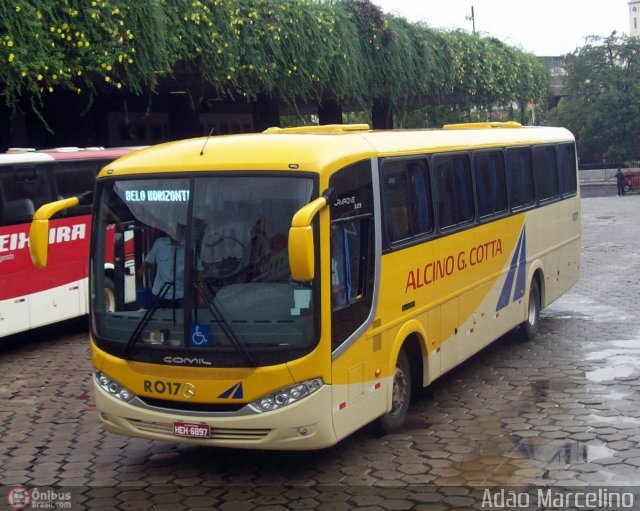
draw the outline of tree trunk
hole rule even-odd
[[[343,124],[342,114],[343,114],[341,105],[336,99],[329,97],[327,98],[323,98],[322,102],[318,104],[318,116],[320,125],[333,124]]]
[[[393,116],[389,99],[385,97],[385,98],[375,98],[372,105],[372,129],[393,129]]]
[[[253,109],[253,127],[255,132],[261,132],[270,127],[280,127],[279,98],[268,93],[260,93],[257,97]]]

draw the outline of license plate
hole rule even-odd
[[[210,435],[210,429],[209,425],[204,424],[200,424],[180,422],[173,422],[173,431],[174,435],[179,436],[193,438],[208,438]]]

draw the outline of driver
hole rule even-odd
[[[153,244],[138,272],[141,278],[150,266],[156,266],[156,273],[153,284],[152,291],[155,298],[159,300],[158,307],[182,307],[184,295],[184,245],[181,231],[179,230],[169,236],[165,235],[156,239]],[[161,298],[162,291],[164,287],[168,287]]]

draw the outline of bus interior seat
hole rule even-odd
[[[11,200],[4,203],[3,214],[5,224],[15,224],[27,222],[31,222],[35,210],[33,202],[31,199],[19,199],[15,200]]]

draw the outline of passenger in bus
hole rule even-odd
[[[152,289],[154,300],[159,300],[158,307],[181,307],[184,299],[184,244],[180,230],[171,236],[162,236],[156,239],[139,270],[138,275],[142,278],[150,266],[155,266],[156,271]]]

